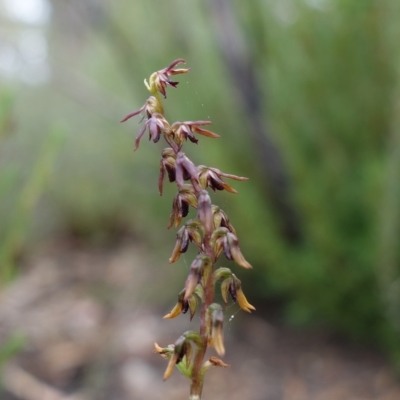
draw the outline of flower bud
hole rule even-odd
[[[213,219],[211,205],[211,200],[206,190],[202,190],[198,198],[198,217],[200,221],[203,225],[206,233],[211,233],[213,229]]]
[[[193,293],[197,285],[200,281],[202,274],[202,263],[200,259],[196,258],[193,262],[191,266],[190,271],[185,284],[185,295],[184,300],[188,300]]]
[[[186,281],[185,288],[185,294],[184,299],[187,300],[193,293],[197,285],[200,281],[204,272],[208,272],[208,268],[211,264],[211,261],[209,257],[203,254],[199,254],[196,258],[192,263],[190,269],[189,275]]]

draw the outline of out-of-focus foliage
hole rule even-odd
[[[224,141],[201,138],[198,146],[188,144],[185,150],[196,163],[196,151],[201,152],[201,162],[235,174],[250,176],[249,182],[235,184],[240,196],[216,194],[216,203],[227,210],[241,238],[241,249],[259,273],[253,296],[285,299],[287,318],[298,324],[320,324],[359,339],[368,339],[388,349],[394,359],[400,360],[399,319],[400,300],[399,271],[400,144],[399,27],[400,6],[395,1],[349,0],[212,1],[152,0],[131,3],[127,0],[107,1],[51,0],[47,5],[51,12],[47,21],[33,28],[46,44],[40,83],[29,79],[24,85],[15,84],[18,135],[7,139],[8,156],[28,171],[51,125],[61,122],[67,131],[66,144],[54,167],[53,176],[33,228],[36,240],[52,234],[69,233],[104,242],[127,230],[153,242],[166,260],[175,233],[165,231],[174,187],[167,187],[161,200],[157,194],[158,162],[162,144],[156,146],[143,141],[138,152],[132,153],[134,137],[140,128],[134,121],[122,127],[117,121],[127,113],[140,107],[148,96],[141,81],[152,72],[167,65],[175,58],[185,58],[192,70],[180,83],[177,90],[169,90],[165,105],[168,121],[212,119],[214,131],[224,136]],[[8,20],[4,28],[10,48],[15,47],[23,55],[23,42],[33,27]],[[272,163],[270,154],[261,154],[263,139],[270,143],[277,161]],[[253,74],[251,79],[236,66],[237,59]],[[256,83],[254,93],[246,93],[247,82]],[[278,180],[272,178],[275,167],[284,171]],[[19,76],[11,76],[11,82],[17,83]],[[169,245],[164,249],[158,245],[166,241]]]
[[[21,253],[24,244],[25,236],[32,219],[32,215],[49,178],[56,157],[62,142],[62,135],[56,130],[44,138],[45,143],[36,155],[36,159],[25,179],[20,179],[23,172],[19,169],[16,160],[10,160],[7,156],[7,143],[0,149],[4,158],[0,178],[0,197],[2,201],[2,224],[0,232],[1,237],[0,252],[0,282],[2,286],[17,274],[16,259]],[[13,117],[12,112],[13,96],[6,91],[0,98],[1,113],[0,118],[0,139],[5,140],[7,134],[12,134]]]

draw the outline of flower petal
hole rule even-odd
[[[180,315],[182,312],[183,307],[182,302],[179,301],[174,307],[171,311],[171,312],[167,314],[162,318],[165,319],[171,319],[176,317]]]

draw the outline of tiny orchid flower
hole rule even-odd
[[[140,141],[146,130],[148,127],[149,133],[149,139],[156,143],[160,140],[161,134],[169,131],[170,127],[167,121],[163,116],[163,115],[158,113],[154,113],[146,122],[143,127],[138,134],[135,140],[135,145],[134,152],[139,148]]]
[[[169,76],[185,73],[191,70],[187,68],[174,69],[175,66],[182,63],[186,63],[185,59],[178,59],[174,61],[167,67],[152,74],[150,78],[150,82],[148,85],[146,80],[145,83],[149,90],[152,92],[155,90],[159,92],[166,98],[166,85],[176,88],[179,82],[174,82],[170,80]]]
[[[185,122],[176,122],[171,125],[171,130],[173,133],[173,141],[177,144],[179,151],[182,146],[184,142],[188,139],[193,143],[197,144],[198,142],[197,138],[195,137],[194,133],[203,135],[212,138],[220,138],[220,135],[214,133],[208,130],[199,127],[206,125],[211,125],[211,121],[187,121]]]
[[[199,176],[199,181],[203,189],[209,187],[213,190],[226,190],[232,193],[239,193],[235,189],[228,184],[222,180],[222,177],[239,181],[243,181],[248,180],[248,178],[224,173],[217,168],[213,168],[207,167],[203,165],[198,166]]]
[[[223,250],[225,255],[229,260],[233,260],[240,266],[247,269],[251,269],[252,267],[245,259],[240,250],[239,245],[239,241],[237,237],[225,227],[220,228],[215,230],[214,231],[211,237],[211,243],[213,246],[214,252],[217,259]]]
[[[191,160],[183,153],[179,152],[176,157],[176,182],[179,188],[184,185],[184,180],[190,180],[195,190],[197,189],[197,191],[201,190],[200,186],[199,186],[197,169]]]
[[[221,227],[225,227],[226,228],[236,236],[236,232],[232,224],[231,224],[227,215],[221,208],[215,205],[212,205],[213,222],[214,228],[215,229],[217,229]]]
[[[229,293],[233,301],[238,304],[240,308],[247,312],[251,313],[252,310],[255,310],[255,307],[250,304],[247,300],[242,290],[241,281],[232,273],[231,276],[225,279],[221,284],[221,293],[224,303],[227,304],[228,302],[228,293]]]
[[[193,186],[188,184],[185,184],[180,188],[174,198],[173,203],[172,211],[170,217],[169,223],[167,228],[178,227],[183,217],[187,217],[189,210],[189,205],[197,209],[197,200]]]
[[[181,254],[186,252],[188,248],[190,242],[194,242],[199,248],[201,251],[202,245],[202,236],[200,232],[205,233],[202,225],[199,221],[195,220],[189,220],[177,233],[176,238],[176,242],[171,256],[168,263],[173,263],[179,259]]]
[[[169,360],[169,362],[164,374],[164,381],[168,379],[172,374],[174,370],[175,365],[181,362],[187,351],[187,346],[191,344],[187,343],[186,339],[183,335],[175,342],[174,347],[174,351]]]

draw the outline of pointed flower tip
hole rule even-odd
[[[167,70],[167,71],[175,67],[176,65],[181,64],[185,64],[186,62],[186,60],[182,58],[177,58],[179,59],[174,60],[169,66],[164,69]]]
[[[163,348],[159,346],[157,342],[155,342],[154,345],[154,353],[162,354],[161,353],[163,352]]]
[[[176,317],[178,315],[176,315],[171,312],[172,313],[169,313],[164,316],[163,315],[163,319],[172,319]]]
[[[180,302],[178,302],[171,311],[171,312],[167,314],[162,318],[165,319],[172,319],[176,317],[181,314],[183,308],[182,307],[182,303]]]
[[[225,368],[230,366],[230,365],[225,363],[220,359],[218,357],[212,356],[209,360],[209,361],[212,365],[213,366],[223,367]]]
[[[231,248],[231,252],[233,259],[237,264],[243,268],[248,269],[253,269],[252,265],[245,259],[241,252],[239,247],[237,246]]]
[[[126,122],[126,121],[135,116],[139,114],[142,110],[138,110],[136,111],[131,113],[127,115],[121,120],[120,119],[120,123]]]
[[[237,288],[236,295],[236,301],[242,310],[243,310],[249,313],[256,310],[256,308],[252,305],[249,303],[242,290],[240,286]]]
[[[225,348],[223,343],[217,342],[214,345],[215,349],[219,356],[224,356],[225,354]]]
[[[249,305],[249,302],[247,306],[243,306],[243,308],[241,305],[242,310],[247,311],[245,312],[251,313],[251,312],[256,310],[256,308],[250,304]]]
[[[163,379],[165,381],[170,378],[174,370],[175,365],[177,361],[178,355],[176,354],[174,354],[170,359],[167,367],[164,374]]]

